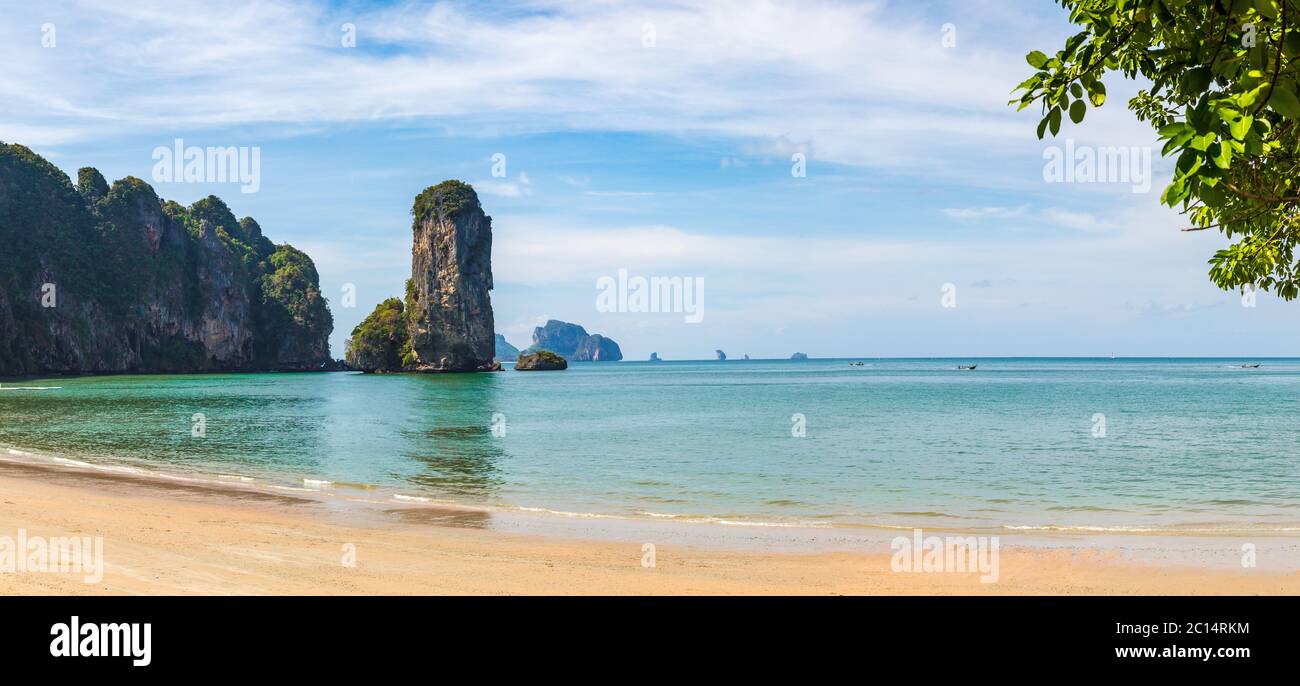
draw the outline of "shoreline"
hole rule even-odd
[[[651,512],[623,513],[558,510],[543,506],[457,502],[426,494],[402,493],[392,486],[331,480],[287,473],[252,476],[217,471],[159,470],[155,466],[130,462],[98,462],[0,445],[0,476],[8,465],[45,470],[72,472],[161,484],[186,483],[209,491],[226,491],[241,497],[297,495],[308,500],[336,500],[339,507],[353,507],[363,517],[366,511],[402,509],[480,513],[496,530],[527,531],[531,533],[631,540],[628,532],[673,529],[699,535],[678,535],[671,538],[741,548],[748,537],[770,544],[768,539],[800,541],[805,544],[790,548],[814,551],[847,549],[860,550],[863,544],[878,545],[917,529],[939,533],[1004,537],[1040,547],[1060,547],[1063,541],[1088,540],[1094,545],[1107,539],[1213,541],[1228,539],[1293,539],[1300,536],[1300,527],[1231,528],[1217,524],[1191,527],[990,524],[986,526],[962,525],[948,519],[925,523],[928,513],[916,514],[917,521],[898,524],[834,521],[778,520],[751,515],[668,514]],[[1291,559],[1300,569],[1300,550]],[[840,547],[826,545],[839,541]]]
[[[70,573],[0,573],[0,594],[971,594],[1300,594],[1300,574],[1293,563],[1294,537],[1259,538],[1258,568],[1234,567],[1238,537],[1001,536],[1000,575],[995,583],[980,583],[978,572],[914,573],[892,572],[890,542],[898,530],[854,535],[821,531],[810,541],[802,531],[748,530],[739,534],[726,528],[665,522],[562,522],[563,518],[421,504],[372,507],[305,493],[270,493],[238,483],[219,484],[0,459],[0,536],[103,536],[105,574],[93,585]],[[653,545],[654,567],[643,566],[647,544]],[[352,545],[355,567],[340,563]]]

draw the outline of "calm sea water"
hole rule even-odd
[[[1102,360],[982,359],[974,372],[955,370],[962,359],[864,360],[866,366],[849,366],[848,360],[625,363],[576,363],[567,372],[428,375],[307,374],[89,377],[5,382],[4,387],[60,386],[57,390],[0,390],[0,446],[174,473],[194,472],[252,477],[259,482],[302,485],[304,477],[381,499],[397,495],[478,505],[564,512],[761,524],[928,526],[1007,528],[1300,530],[1300,360],[1265,359],[1260,369],[1241,369],[1239,359]],[[194,414],[206,418],[205,437],[193,437]],[[801,414],[807,435],[792,436]]]

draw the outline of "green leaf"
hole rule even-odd
[[[1219,169],[1229,169],[1231,165],[1232,151],[1230,146],[1222,143],[1215,143],[1208,151],[1212,161]]]
[[[1212,132],[1203,135],[1197,136],[1191,139],[1189,143],[1189,148],[1199,151],[1207,151],[1217,138],[1216,134]]]
[[[1269,87],[1269,82],[1263,82],[1251,90],[1237,96],[1237,101],[1243,110],[1253,107],[1257,101]]]
[[[1253,121],[1253,117],[1249,115],[1243,115],[1236,119],[1229,121],[1229,130],[1234,139],[1239,141],[1244,139],[1249,132]]]
[[[1278,83],[1274,89],[1273,93],[1268,103],[1271,108],[1290,119],[1300,119],[1300,102],[1293,91],[1288,88],[1286,84]]]
[[[1106,97],[1106,90],[1104,84],[1099,81],[1094,81],[1089,87],[1089,99],[1094,107],[1099,107],[1104,104]]]
[[[1059,133],[1061,122],[1061,112],[1060,108],[1054,107],[1048,115],[1050,131],[1054,137]]]
[[[1049,117],[1044,116],[1040,122],[1037,128],[1037,136],[1040,140],[1044,138],[1045,132],[1049,122]]]
[[[1278,11],[1276,6],[1272,0],[1255,0],[1255,7],[1259,13],[1269,19],[1275,19],[1278,15]]]
[[[1048,57],[1043,52],[1035,50],[1031,52],[1026,56],[1026,60],[1030,65],[1037,69],[1042,69],[1048,61]]]
[[[1017,86],[1012,92],[1020,90],[1031,90],[1037,86],[1041,81],[1041,75],[1036,74],[1030,77]]]
[[[1293,30],[1289,30],[1284,40],[1284,47],[1287,55],[1293,57],[1300,55],[1300,32]]]
[[[1184,88],[1187,93],[1192,94],[1204,92],[1208,87],[1212,78],[1212,74],[1208,66],[1200,66],[1187,71],[1184,76]]]
[[[1181,133],[1185,130],[1189,129],[1188,125],[1184,122],[1174,122],[1164,126],[1159,129],[1159,134],[1160,138],[1171,138]]]
[[[1077,100],[1069,107],[1069,115],[1072,122],[1076,124],[1080,123],[1084,118],[1086,110],[1086,106],[1083,100]]]

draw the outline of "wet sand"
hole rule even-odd
[[[1021,544],[1016,536],[1001,536],[998,581],[981,584],[979,573],[910,573],[891,570],[890,532],[827,546],[799,546],[790,533],[741,534],[737,546],[705,529],[674,527],[608,528],[583,536],[581,526],[553,527],[549,518],[508,518],[488,511],[418,506],[362,507],[309,494],[269,493],[256,488],[0,461],[0,537],[103,536],[103,578],[88,584],[83,574],[42,572],[0,573],[0,594],[1154,594],[1294,594],[1300,591],[1300,574],[1286,566],[1199,565],[1185,557],[1135,559],[1114,546],[1090,545],[1086,537],[1064,545]],[[1238,543],[1227,539],[1206,549],[1222,548],[1234,560]],[[1276,541],[1261,551],[1296,547],[1289,541]]]

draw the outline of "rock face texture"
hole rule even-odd
[[[515,371],[539,371],[562,370],[567,369],[567,361],[561,356],[546,350],[533,353],[521,353],[515,365]]]
[[[496,338],[490,292],[493,286],[491,266],[491,218],[484,214],[474,189],[463,182],[451,180],[429,187],[416,197],[413,208],[412,274],[406,285],[405,301],[385,300],[355,329],[347,343],[346,365],[367,372],[445,372],[490,371],[500,368],[494,360]]]
[[[411,366],[418,371],[470,371],[490,367],[494,357],[494,323],[489,291],[493,288],[491,264],[492,235],[490,218],[483,211],[473,187],[458,181],[447,181],[427,189],[417,197],[413,209],[412,285],[408,290],[408,314],[413,360]]]
[[[494,359],[499,362],[502,361],[515,361],[521,352],[516,347],[509,343],[503,335],[498,333],[495,337],[495,355]]]
[[[557,320],[549,320],[545,326],[534,328],[533,343],[526,352],[551,351],[571,361],[617,361],[622,359],[622,353],[617,343],[598,334],[589,334],[582,326]]]
[[[328,340],[333,323],[312,259],[290,246],[270,243],[252,219],[237,220],[220,198],[209,196],[188,207],[160,199],[148,184],[131,176],[109,185],[93,168],[80,169],[76,188],[62,171],[23,146],[0,144],[0,376],[57,373],[176,372],[282,370],[316,370],[330,362]]]

